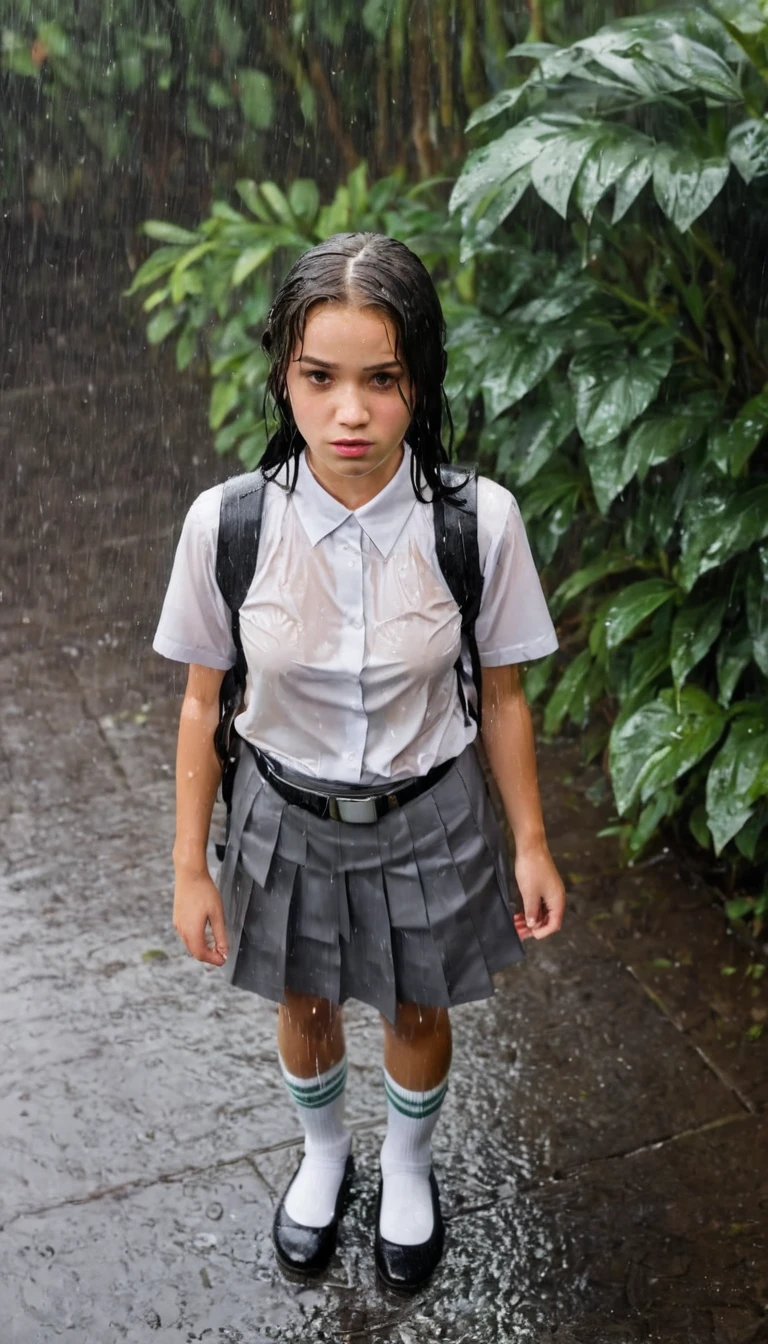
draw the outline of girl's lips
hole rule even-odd
[[[340,455],[349,457],[362,456],[368,451],[372,444],[368,442],[350,443],[334,442],[333,445],[335,449]]]

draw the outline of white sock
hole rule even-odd
[[[385,1070],[385,1088],[387,1096],[388,1120],[387,1132],[381,1151],[381,1166],[383,1185],[380,1224],[381,1237],[398,1245],[417,1245],[429,1239],[433,1229],[432,1201],[429,1177],[431,1168],[431,1139],[447,1088],[447,1077],[436,1087],[426,1092],[411,1091],[400,1087]]]
[[[351,1145],[351,1136],[343,1125],[344,1091],[347,1074],[346,1054],[340,1062],[327,1071],[310,1079],[303,1079],[289,1073],[281,1061],[283,1077],[297,1107],[305,1136],[305,1155],[285,1198],[285,1211],[294,1221],[304,1226],[317,1228],[327,1226],[334,1218],[336,1202]]]

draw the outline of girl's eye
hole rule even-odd
[[[393,386],[396,381],[395,376],[387,373],[380,372],[373,375],[374,385],[381,390],[385,390]],[[308,379],[316,386],[321,387],[327,386],[330,380],[329,374],[321,370],[312,370],[307,375]],[[319,379],[323,381],[315,381]]]

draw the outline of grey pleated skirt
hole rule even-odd
[[[445,1007],[489,997],[494,991],[491,975],[525,955],[512,920],[513,877],[508,852],[474,746],[469,746],[433,788],[369,826],[324,820],[287,802],[262,777],[249,750],[242,751],[235,779],[229,837],[219,878],[231,950],[224,974],[235,985],[279,1003],[287,990],[318,996],[340,1004],[350,997],[368,1003],[394,1022],[397,1001]]]

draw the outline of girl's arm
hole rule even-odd
[[[174,926],[192,955],[202,961],[219,966],[226,960],[227,946],[222,901],[209,872],[206,854],[212,811],[221,776],[221,767],[213,745],[213,737],[219,718],[219,692],[224,672],[191,663],[180,718],[176,767],[176,834],[173,856],[176,877],[173,914]],[[206,925],[213,933],[214,947],[210,948],[206,940]]]
[[[538,786],[533,728],[517,665],[482,668],[482,740],[515,840],[515,875],[523,901],[526,927],[517,927],[521,936],[546,937],[560,928],[565,908],[565,889],[548,849]]]

